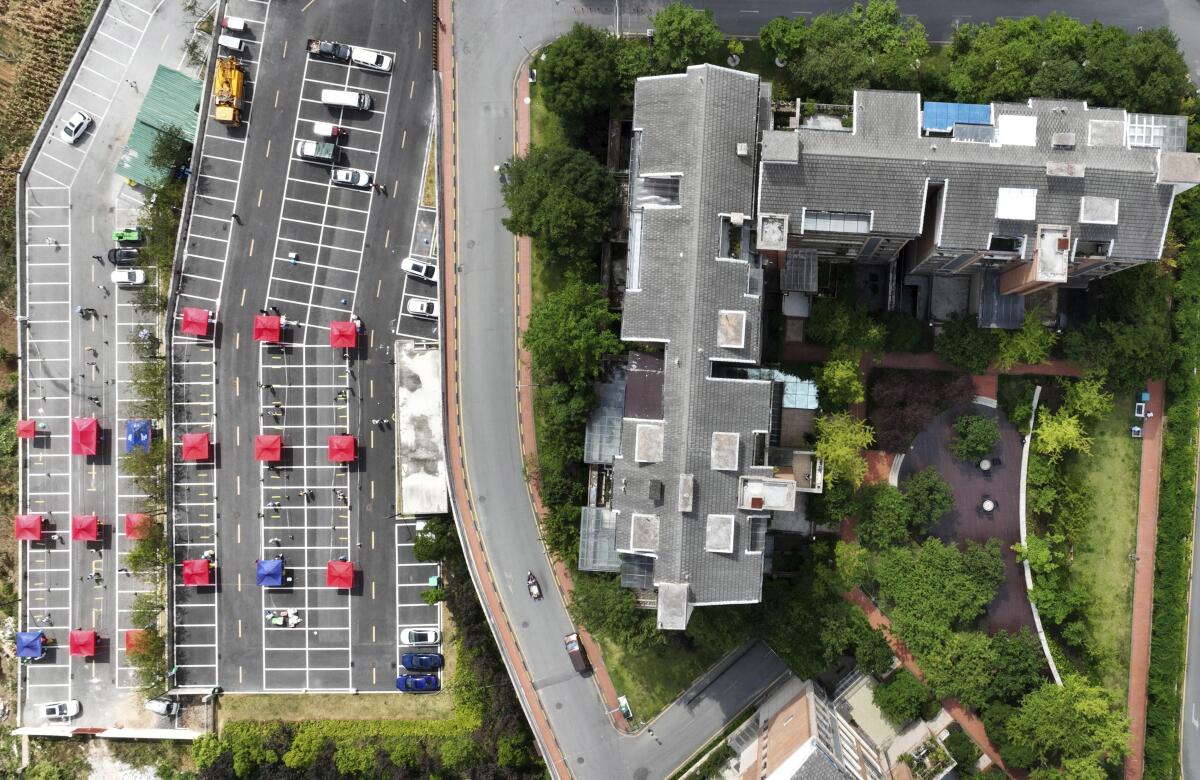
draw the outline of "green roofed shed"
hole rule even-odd
[[[194,142],[198,124],[198,111],[202,101],[203,85],[201,81],[159,64],[153,80],[140,108],[128,141],[116,167],[116,173],[141,185],[148,185],[165,175],[168,171],[156,169],[149,164],[149,157],[159,133],[169,132],[189,142]]]

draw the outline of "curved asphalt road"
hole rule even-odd
[[[525,571],[531,568],[544,584],[553,581],[525,488],[516,411],[513,238],[500,223],[503,205],[493,167],[513,153],[513,79],[532,51],[580,22],[612,30],[619,14],[621,31],[643,31],[664,0],[622,4],[544,0],[457,0],[454,18],[457,99],[459,296],[461,317],[459,361],[465,454],[470,485],[490,564],[523,656],[567,764],[553,768],[555,776],[656,778],[668,775],[783,670],[780,660],[759,644],[724,673],[698,685],[654,722],[655,735],[622,736],[612,727],[593,683],[573,672],[560,639],[573,628],[560,594],[550,587],[543,602],[531,602],[524,588]],[[724,31],[750,35],[773,16],[846,7],[845,3],[815,2],[798,9],[789,2],[698,2],[713,9]],[[1138,6],[1139,19],[1132,19],[1125,5],[1106,0],[1098,4],[1065,2],[1057,10],[1087,18],[1097,16],[1129,28],[1167,23],[1167,8],[1158,0]],[[904,11],[920,13],[933,38],[947,37],[955,19],[966,15],[928,1],[905,4]],[[989,5],[972,9],[974,20],[1049,10],[1039,4]],[[1189,0],[1168,0],[1172,18],[1194,12]],[[1195,27],[1185,30],[1194,39],[1200,34]]]

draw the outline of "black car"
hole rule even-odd
[[[435,653],[407,653],[402,655],[401,662],[404,667],[409,670],[434,670],[444,667],[444,659],[443,655]]]
[[[108,250],[108,260],[117,265],[137,263],[139,252],[138,248],[128,247],[117,247]]]

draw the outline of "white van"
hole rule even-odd
[[[240,52],[244,50],[244,39],[238,37],[233,35],[225,34],[221,34],[218,38],[218,42],[219,46],[231,51],[235,51]]]
[[[343,107],[367,111],[373,109],[373,100],[369,93],[345,90],[323,89],[321,93],[321,102],[326,105]]]

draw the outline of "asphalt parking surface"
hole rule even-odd
[[[431,9],[428,5],[318,0],[305,6],[232,0],[226,13],[262,20],[246,53],[254,100],[241,129],[210,122],[205,133],[195,206],[189,229],[178,305],[212,310],[214,323],[205,338],[177,337],[177,431],[207,430],[217,445],[212,461],[190,466],[176,493],[176,561],[212,548],[219,573],[215,587],[198,589],[177,583],[176,684],[184,689],[218,686],[230,691],[394,690],[402,627],[441,625],[439,607],[424,605],[419,594],[439,572],[436,565],[416,562],[410,553],[416,520],[404,518],[396,504],[391,338],[407,318],[400,314],[408,280],[398,267],[414,236],[432,106]],[[374,48],[396,58],[391,73],[306,56],[308,37]],[[347,129],[332,164],[296,156],[297,140],[315,140],[312,122],[328,122]],[[367,92],[375,104],[368,112],[328,106],[320,101],[325,89]],[[287,319],[280,343],[252,341],[253,317],[264,311]],[[255,585],[255,561],[282,556],[287,577],[279,588]],[[275,433],[283,437],[283,460],[272,464],[254,461],[254,436]],[[330,323],[354,318],[363,323],[354,348],[330,347]],[[357,572],[352,589],[326,586],[326,565],[337,559],[351,560]],[[332,167],[365,170],[383,189],[342,186],[329,181]],[[330,462],[327,438],[341,433],[356,437],[355,459],[349,463]],[[422,321],[411,329],[436,339],[436,322]],[[284,612],[300,622],[272,626]],[[420,244],[426,257],[437,251],[432,241]],[[431,298],[437,287],[414,280]]]

